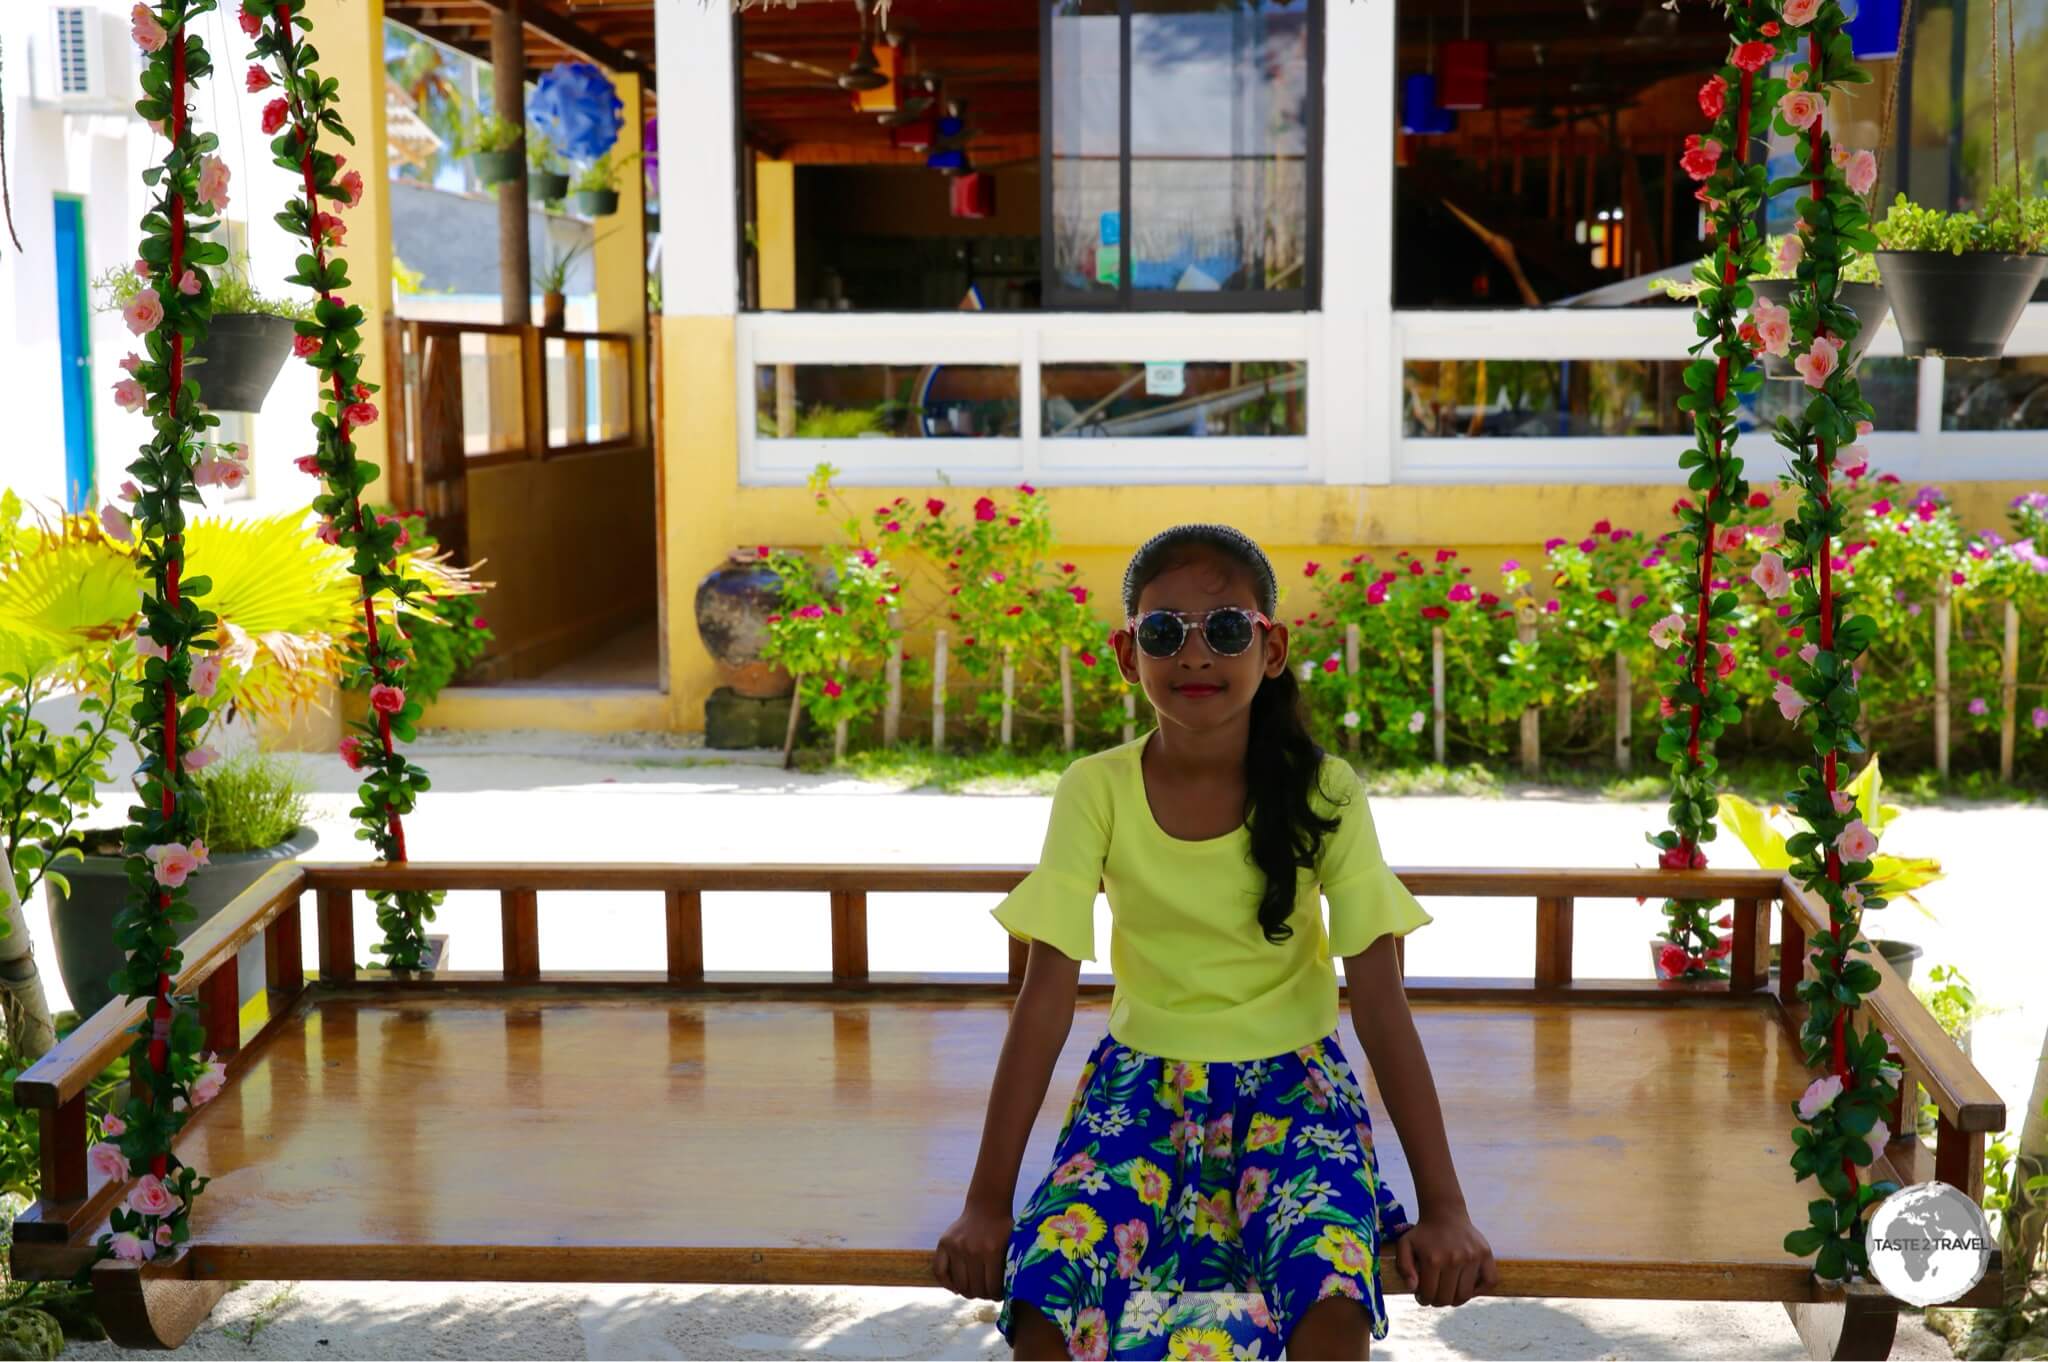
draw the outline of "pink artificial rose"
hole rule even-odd
[[[1733,51],[1729,61],[1739,69],[1751,73],[1759,71],[1772,60],[1776,52],[1775,46],[1767,42],[1752,40],[1739,44]]]
[[[1835,1099],[1843,1093],[1843,1080],[1837,1075],[1830,1074],[1815,1080],[1809,1085],[1798,1102],[1798,1113],[1802,1120],[1810,1122],[1822,1111],[1830,1107]]]
[[[102,1119],[103,1134],[109,1139],[117,1138],[126,1132],[125,1121],[117,1115],[110,1113]]]
[[[1846,862],[1868,860],[1876,851],[1879,841],[1860,818],[1850,822],[1837,837],[1835,846]]]
[[[1685,628],[1685,622],[1682,616],[1674,612],[1662,618],[1652,625],[1649,631],[1649,637],[1653,644],[1661,649],[1669,647],[1679,639]]]
[[[217,212],[225,211],[229,203],[228,187],[231,179],[231,170],[220,157],[209,155],[201,157],[198,184],[198,197],[201,202],[209,205]]]
[[[191,667],[190,682],[194,694],[202,698],[212,698],[218,686],[222,671],[221,661],[210,655],[195,660]]]
[[[224,1085],[226,1076],[224,1063],[209,1057],[207,1064],[195,1081],[192,1090],[191,1104],[196,1107],[204,1104],[216,1097]]]
[[[181,758],[181,764],[186,769],[195,771],[203,769],[217,760],[220,755],[216,750],[205,746],[197,746],[184,753]]]
[[[142,288],[123,310],[124,320],[133,334],[142,335],[154,330],[163,320],[164,311],[160,295],[152,288]]]
[[[1751,313],[1751,322],[1758,334],[1761,349],[1766,353],[1775,356],[1783,356],[1788,352],[1792,335],[1791,318],[1787,308],[1760,296],[1756,300]]]
[[[1804,250],[1803,238],[1795,234],[1789,234],[1781,241],[1776,258],[1778,265],[1788,271],[1795,270],[1803,260]]]
[[[1809,643],[1799,648],[1798,655],[1806,665],[1811,666],[1815,664],[1818,653],[1818,648],[1816,644]]]
[[[1722,151],[1720,143],[1714,139],[1692,134],[1686,138],[1686,150],[1681,158],[1682,167],[1695,181],[1704,181],[1715,173]]]
[[[404,707],[406,700],[402,688],[380,683],[372,686],[369,697],[372,708],[381,714],[394,714],[400,712]]]
[[[1816,336],[1808,352],[1795,358],[1794,366],[1808,387],[1816,389],[1823,388],[1837,368],[1839,345],[1824,336]]]
[[[1711,121],[1720,118],[1725,109],[1727,86],[1726,80],[1717,74],[1712,76],[1699,88],[1697,98],[1703,115]]]
[[[191,844],[190,850],[198,865],[203,866],[210,864],[210,858],[208,850],[204,842],[195,838]]]
[[[269,88],[273,82],[267,70],[260,65],[252,64],[247,69],[245,79],[245,88],[247,93],[254,94]]]
[[[1849,187],[1856,195],[1867,195],[1875,185],[1878,177],[1878,163],[1872,150],[1864,149],[1854,152],[1849,158],[1845,167],[1845,176]]]
[[[1802,131],[1809,129],[1820,120],[1824,111],[1823,103],[1817,95],[1808,90],[1792,90],[1782,97],[1778,105],[1779,111],[1791,126]]]
[[[186,296],[196,296],[201,290],[201,282],[194,269],[187,268],[181,276],[178,282],[178,288],[180,293]]]
[[[306,334],[295,334],[293,341],[293,352],[296,357],[303,358],[309,358],[318,353],[321,344],[319,336]]]
[[[1666,976],[1675,978],[1683,975],[1690,966],[1691,958],[1683,948],[1675,944],[1668,944],[1659,952],[1658,961],[1659,967]]]
[[[350,208],[356,207],[360,204],[364,191],[364,181],[360,171],[350,170],[340,178],[339,185],[347,196],[347,203]]]
[[[232,490],[240,487],[247,477],[247,467],[234,457],[215,456],[204,459],[195,471],[195,483],[202,485],[216,485]]]
[[[1810,23],[1820,10],[1823,0],[1786,0],[1780,15],[1786,24],[1796,27],[1803,27]]]
[[[118,1232],[111,1237],[110,1248],[116,1259],[128,1262],[141,1262],[146,1261],[153,1256],[153,1248],[147,1241],[130,1232]]]
[[[167,843],[150,847],[146,855],[155,864],[154,876],[158,883],[168,888],[175,888],[182,885],[199,864],[198,860],[186,846],[180,843]]]
[[[1746,528],[1740,525],[1728,525],[1720,528],[1713,534],[1713,547],[1716,553],[1732,554],[1741,550],[1746,540]]]
[[[261,131],[266,135],[274,135],[282,129],[289,116],[289,107],[286,99],[278,98],[269,102],[262,111],[260,122]]]
[[[1837,816],[1847,816],[1856,806],[1855,797],[1846,790],[1836,790],[1830,792],[1831,801],[1835,812]]]
[[[129,1163],[117,1145],[103,1142],[93,1145],[89,1151],[89,1163],[93,1171],[111,1181],[125,1181],[129,1175]]]
[[[146,4],[137,3],[131,11],[131,34],[138,47],[146,53],[154,53],[162,49],[168,39],[168,34],[155,15]]]
[[[262,31],[262,18],[244,5],[241,9],[238,18],[239,25],[246,36],[252,39],[259,37]]]
[[[1765,552],[1751,574],[1752,579],[1768,598],[1776,599],[1785,595],[1790,588],[1790,576],[1780,556],[1773,552]]]
[[[106,535],[110,538],[125,544],[132,544],[134,540],[131,517],[110,502],[101,508],[100,521]]]
[[[146,404],[147,394],[140,383],[132,377],[117,381],[113,386],[114,396],[117,406],[127,411],[138,411]]]
[[[145,1216],[164,1216],[176,1209],[176,1199],[155,1173],[146,1173],[139,1178],[126,1199],[128,1209]]]
[[[1773,698],[1780,707],[1781,713],[1787,721],[1796,722],[1807,706],[1807,702],[1789,682],[1780,681],[1774,691]]]
[[[1717,676],[1722,679],[1729,677],[1735,671],[1737,663],[1737,654],[1732,645],[1724,643],[1718,645],[1719,661],[1717,667]]]
[[[153,271],[148,261],[138,258],[132,268],[135,275],[140,278],[147,279],[151,277]]]
[[[358,401],[349,405],[345,410],[345,417],[350,426],[366,426],[375,422],[378,418],[378,408],[368,401]]]
[[[301,456],[294,461],[294,466],[303,473],[313,476],[320,476],[322,472],[318,454],[310,454]]]
[[[361,738],[353,734],[342,739],[338,747],[339,754],[350,770],[357,771],[363,770],[363,746]]]
[[[155,1242],[159,1247],[166,1248],[170,1247],[174,1241],[174,1231],[169,1223],[160,1223],[155,1233]]]
[[[134,647],[137,657],[142,660],[163,659],[168,658],[168,651],[156,643],[145,630],[138,628],[134,637]]]
[[[1854,479],[1862,476],[1868,470],[1868,450],[1860,444],[1845,445],[1838,453],[1836,467],[1842,475]]]

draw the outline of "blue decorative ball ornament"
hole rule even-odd
[[[532,124],[567,156],[584,162],[602,156],[615,144],[623,125],[623,105],[608,77],[594,64],[579,62],[556,66],[541,77],[526,108]]]

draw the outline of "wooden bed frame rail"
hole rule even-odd
[[[187,939],[174,993],[196,992],[210,1048],[225,1059],[233,1082],[245,1047],[285,1020],[307,985],[302,966],[301,901],[308,890],[316,897],[319,986],[339,990],[357,983],[354,896],[359,892],[400,888],[495,892],[501,901],[503,970],[411,976],[411,983],[452,992],[555,983],[639,990],[878,994],[941,987],[967,994],[1013,989],[1022,978],[1026,947],[1011,938],[1008,974],[877,974],[869,969],[868,900],[873,893],[1007,893],[1032,869],[1024,865],[867,865],[414,863],[406,865],[287,864],[271,871]],[[1396,872],[1419,897],[1517,898],[1535,901],[1535,974],[1526,978],[1409,978],[1411,996],[1454,1000],[1769,1005],[1796,1037],[1806,1009],[1795,996],[1804,970],[1781,972],[1775,994],[1767,994],[1769,910],[1778,905],[1783,959],[1804,961],[1806,941],[1826,930],[1827,908],[1794,882],[1772,871],[1732,870],[1408,868]],[[90,1083],[128,1049],[145,1004],[116,1000],[88,1019],[16,1081],[16,1101],[40,1112],[41,1199],[16,1221],[16,1237],[26,1243],[71,1243],[100,1223],[123,1188],[88,1169],[85,1096]],[[1986,1135],[2004,1128],[2004,1103],[1881,958],[1882,984],[1866,1001],[1905,1074],[1885,1161],[1905,1182],[1918,1179],[1917,1090],[1924,1086],[1939,1111],[1933,1174],[1981,1199]],[[1577,901],[1670,897],[1727,900],[1734,919],[1729,981],[1576,980],[1571,966]],[[703,955],[702,896],[733,891],[829,894],[831,974],[707,973]],[[537,898],[544,891],[661,892],[665,899],[666,961],[662,971],[570,975],[542,971]],[[244,1035],[238,1004],[237,951],[261,933],[268,967],[268,1019]],[[1083,992],[1107,992],[1107,976],[1083,975]],[[378,970],[361,982],[390,980]]]

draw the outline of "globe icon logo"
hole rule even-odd
[[[1872,1274],[1891,1295],[1914,1306],[1933,1306],[1957,1300],[1980,1282],[1988,1271],[1993,1243],[1988,1223],[1980,1207],[1958,1188],[1936,1180],[1905,1187],[1882,1201],[1869,1219],[1866,1244]]]

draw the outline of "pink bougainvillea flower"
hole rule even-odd
[[[405,696],[402,688],[382,683],[371,686],[369,698],[371,707],[379,713],[392,714],[400,712],[405,707]]]
[[[1447,608],[1440,606],[1428,606],[1422,608],[1421,613],[1422,618],[1433,621],[1442,621],[1449,619],[1449,612]]]
[[[1727,81],[1716,73],[1699,87],[1697,98],[1702,114],[1711,121],[1720,118],[1726,107]]]
[[[1341,664],[1338,658],[1334,655],[1323,660],[1322,669],[1326,674],[1332,674],[1338,671]]]
[[[1546,613],[1553,614],[1559,613],[1561,606],[1560,602],[1554,598],[1545,603],[1544,609]]]
[[[1707,859],[1703,851],[1696,846],[1689,850],[1682,844],[1663,851],[1659,857],[1659,867],[1665,869],[1703,869],[1707,867]]]
[[[1460,582],[1451,586],[1446,597],[1453,602],[1465,602],[1474,600],[1476,593],[1469,583]]]
[[[153,54],[162,49],[168,39],[168,34],[148,5],[138,2],[131,10],[131,34],[135,43],[142,51]]]
[[[232,177],[229,166],[218,156],[206,155],[200,159],[197,193],[199,200],[209,206],[216,212],[224,212],[230,203],[229,186]]]
[[[186,296],[196,296],[201,290],[202,284],[195,270],[188,268],[183,273],[178,282],[178,288],[180,293]]]
[[[1860,861],[1869,859],[1878,846],[1878,840],[1863,821],[1859,819],[1850,822],[1836,838],[1835,845],[1845,861]]]
[[[363,767],[363,742],[359,736],[351,735],[340,741],[337,751],[349,769],[360,771]]]
[[[344,412],[348,424],[355,426],[366,426],[375,422],[378,418],[378,409],[374,404],[364,401],[358,401],[349,405]]]
[[[1752,579],[1768,598],[1775,599],[1783,597],[1790,590],[1790,576],[1781,557],[1773,551],[1762,554],[1757,565],[1750,574]]]
[[[2030,713],[2030,722],[2036,730],[2048,730],[2048,707],[2035,707]]]
[[[1807,706],[1807,702],[1789,682],[1780,681],[1775,688],[1773,698],[1780,707],[1781,713],[1786,720],[1796,722]]]
[[[978,522],[986,522],[993,521],[997,515],[996,505],[991,498],[985,496],[978,499],[974,506],[975,517]]]
[[[317,354],[321,344],[319,336],[306,334],[296,334],[293,339],[293,352],[296,357],[309,358]]]
[[[1702,137],[1698,134],[1690,134],[1686,140],[1686,150],[1681,158],[1681,166],[1695,181],[1703,181],[1711,177],[1716,171],[1722,152],[1721,144],[1715,139]]]
[[[1567,541],[1561,537],[1554,537],[1545,541],[1544,548],[1546,553],[1553,552],[1564,545]]]
[[[340,545],[340,529],[332,519],[321,521],[316,530],[316,536],[324,543],[331,545]]]
[[[155,289],[144,287],[123,309],[124,320],[133,334],[142,335],[155,329],[163,319],[164,311],[161,299]]]
[[[220,758],[217,750],[204,746],[197,746],[182,754],[181,761],[182,766],[190,770],[202,770]]]
[[[1882,517],[1889,516],[1895,508],[1889,499],[1881,498],[1870,505],[1869,514],[1875,517]]]
[[[1084,667],[1093,668],[1098,664],[1098,658],[1093,652],[1084,651],[1079,654],[1079,660]]]
[[[830,698],[839,698],[843,693],[843,686],[836,680],[827,680],[823,686],[824,693]]]
[[[147,848],[147,856],[154,866],[154,876],[158,883],[169,888],[180,887],[200,864],[189,848],[181,843],[164,843]]]
[[[1436,550],[1435,559],[1438,564],[1446,563],[1454,559],[1457,555],[1455,550],[1446,548],[1440,548]]]
[[[1776,53],[1775,44],[1753,40],[1738,44],[1731,54],[1730,62],[1740,70],[1752,73],[1760,70],[1772,60]]]
[[[1754,490],[1750,495],[1747,502],[1748,506],[1753,509],[1764,509],[1771,504],[1770,494],[1761,490]]]
[[[939,515],[944,511],[946,504],[943,500],[936,498],[928,498],[925,504],[925,508],[928,514],[935,517]]]
[[[1033,485],[1026,483],[1020,483],[1017,488],[1018,492],[1026,496],[1034,495],[1036,490]]]
[[[1793,128],[1803,131],[1811,128],[1822,117],[1824,106],[1820,98],[1811,91],[1794,89],[1784,95],[1779,102],[1778,110]]]
[[[1387,594],[1387,584],[1384,580],[1375,582],[1368,587],[1366,594],[1366,600],[1369,605],[1379,605],[1385,602]]]
[[[1577,544],[1580,551],[1584,553],[1590,554],[1596,551],[1598,546],[1598,541],[1590,537]]]
[[[870,549],[862,548],[857,555],[858,560],[863,566],[872,567],[879,563],[879,557]]]
[[[1822,1111],[1828,1109],[1843,1092],[1843,1081],[1839,1076],[1831,1074],[1815,1080],[1809,1085],[1798,1102],[1798,1112],[1801,1119],[1810,1122]]]
[[[1764,353],[1774,356],[1784,356],[1789,350],[1792,334],[1790,313],[1786,307],[1759,296],[1752,309],[1751,320],[1758,334],[1760,345]]]
[[[269,102],[262,111],[260,119],[260,129],[266,135],[274,135],[282,129],[289,117],[289,107],[286,99],[278,98]]]
[[[112,503],[102,506],[99,519],[104,531],[108,537],[124,544],[132,544],[134,540],[131,517]]]
[[[1069,593],[1076,604],[1086,604],[1088,597],[1087,588],[1076,585],[1068,588]]]
[[[1816,389],[1823,388],[1837,368],[1839,345],[1825,336],[1815,336],[1807,353],[1794,359],[1794,366],[1807,386]]]
[[[218,658],[208,655],[194,660],[191,670],[190,682],[193,692],[201,698],[211,698],[216,692],[222,673],[222,664]]]
[[[115,403],[125,411],[139,411],[147,402],[147,392],[136,379],[130,377],[117,381],[113,386]]]
[[[150,1242],[131,1232],[124,1231],[113,1234],[110,1241],[110,1249],[117,1260],[129,1262],[141,1262],[149,1260],[153,1256],[154,1250]]]

